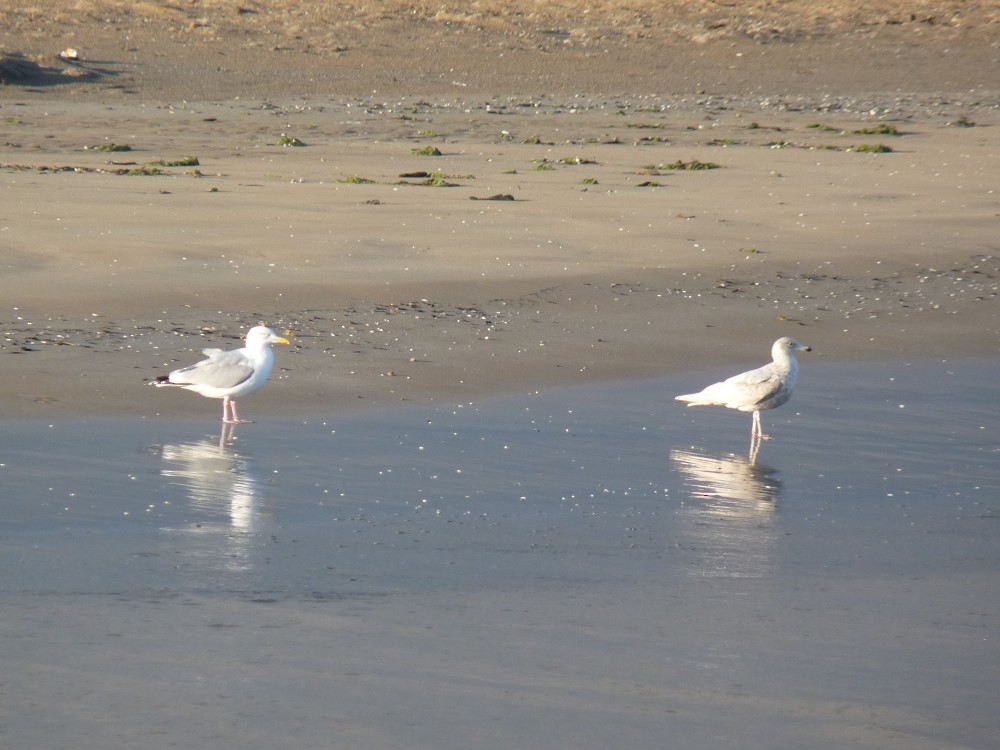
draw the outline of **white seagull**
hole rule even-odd
[[[249,422],[238,417],[235,399],[260,390],[270,373],[273,365],[272,344],[289,344],[288,340],[275,334],[269,327],[255,326],[247,332],[244,348],[228,351],[212,348],[204,349],[203,353],[207,358],[193,365],[172,371],[168,375],[158,376],[151,384],[158,386],[169,386],[185,388],[210,398],[221,398],[223,402],[222,421],[227,424],[239,424]]]
[[[752,444],[769,438],[762,433],[759,411],[781,406],[790,399],[796,384],[798,368],[795,352],[812,350],[791,337],[782,337],[772,345],[772,362],[757,369],[745,372],[709,386],[699,393],[676,396],[676,400],[687,402],[689,406],[714,405],[754,413],[751,435]]]

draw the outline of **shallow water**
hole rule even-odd
[[[670,399],[729,373],[716,371],[681,378],[602,384],[455,404],[410,406],[239,426],[224,444],[201,423],[101,421],[8,424],[0,440],[2,612],[0,734],[13,747],[209,746],[221,736],[227,746],[464,748],[469,746],[757,748],[988,747],[1000,729],[993,705],[1000,682],[1000,440],[995,415],[1000,392],[995,363],[977,361],[835,366],[814,358],[803,360],[799,390],[790,404],[762,416],[771,439],[748,464],[750,415],[679,405]]]

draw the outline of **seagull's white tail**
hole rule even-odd
[[[712,405],[712,402],[704,401],[701,394],[689,394],[676,396],[675,400],[689,403],[688,406],[707,405]]]

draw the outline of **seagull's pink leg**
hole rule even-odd
[[[753,412],[751,435],[751,443],[748,461],[750,465],[755,465],[756,460],[762,441],[770,438],[762,434],[759,412],[759,410]]]
[[[232,424],[242,424],[251,423],[253,420],[244,420],[239,418],[237,411],[235,400],[226,397],[225,401],[228,401],[231,413],[231,419],[227,421]]]
[[[754,427],[757,440],[770,440],[771,436],[763,434],[761,425],[760,414],[759,410],[754,412]]]
[[[230,423],[228,411],[229,400],[228,396],[223,398],[222,403],[222,423]]]

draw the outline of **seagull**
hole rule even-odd
[[[776,340],[772,347],[772,362],[757,369],[745,372],[709,386],[699,393],[676,396],[676,400],[686,402],[690,406],[715,405],[753,413],[753,421],[751,435],[752,446],[770,438],[762,433],[759,411],[781,406],[789,400],[795,387],[798,368],[795,352],[812,350],[789,336]]]
[[[228,351],[212,348],[203,349],[203,353],[207,358],[193,365],[157,377],[151,384],[161,387],[170,386],[185,388],[210,398],[221,398],[223,402],[222,422],[226,424],[241,424],[250,421],[240,419],[237,412],[235,399],[259,390],[263,385],[271,371],[273,364],[272,344],[289,344],[288,339],[276,335],[269,327],[255,325],[246,335],[244,348]]]

